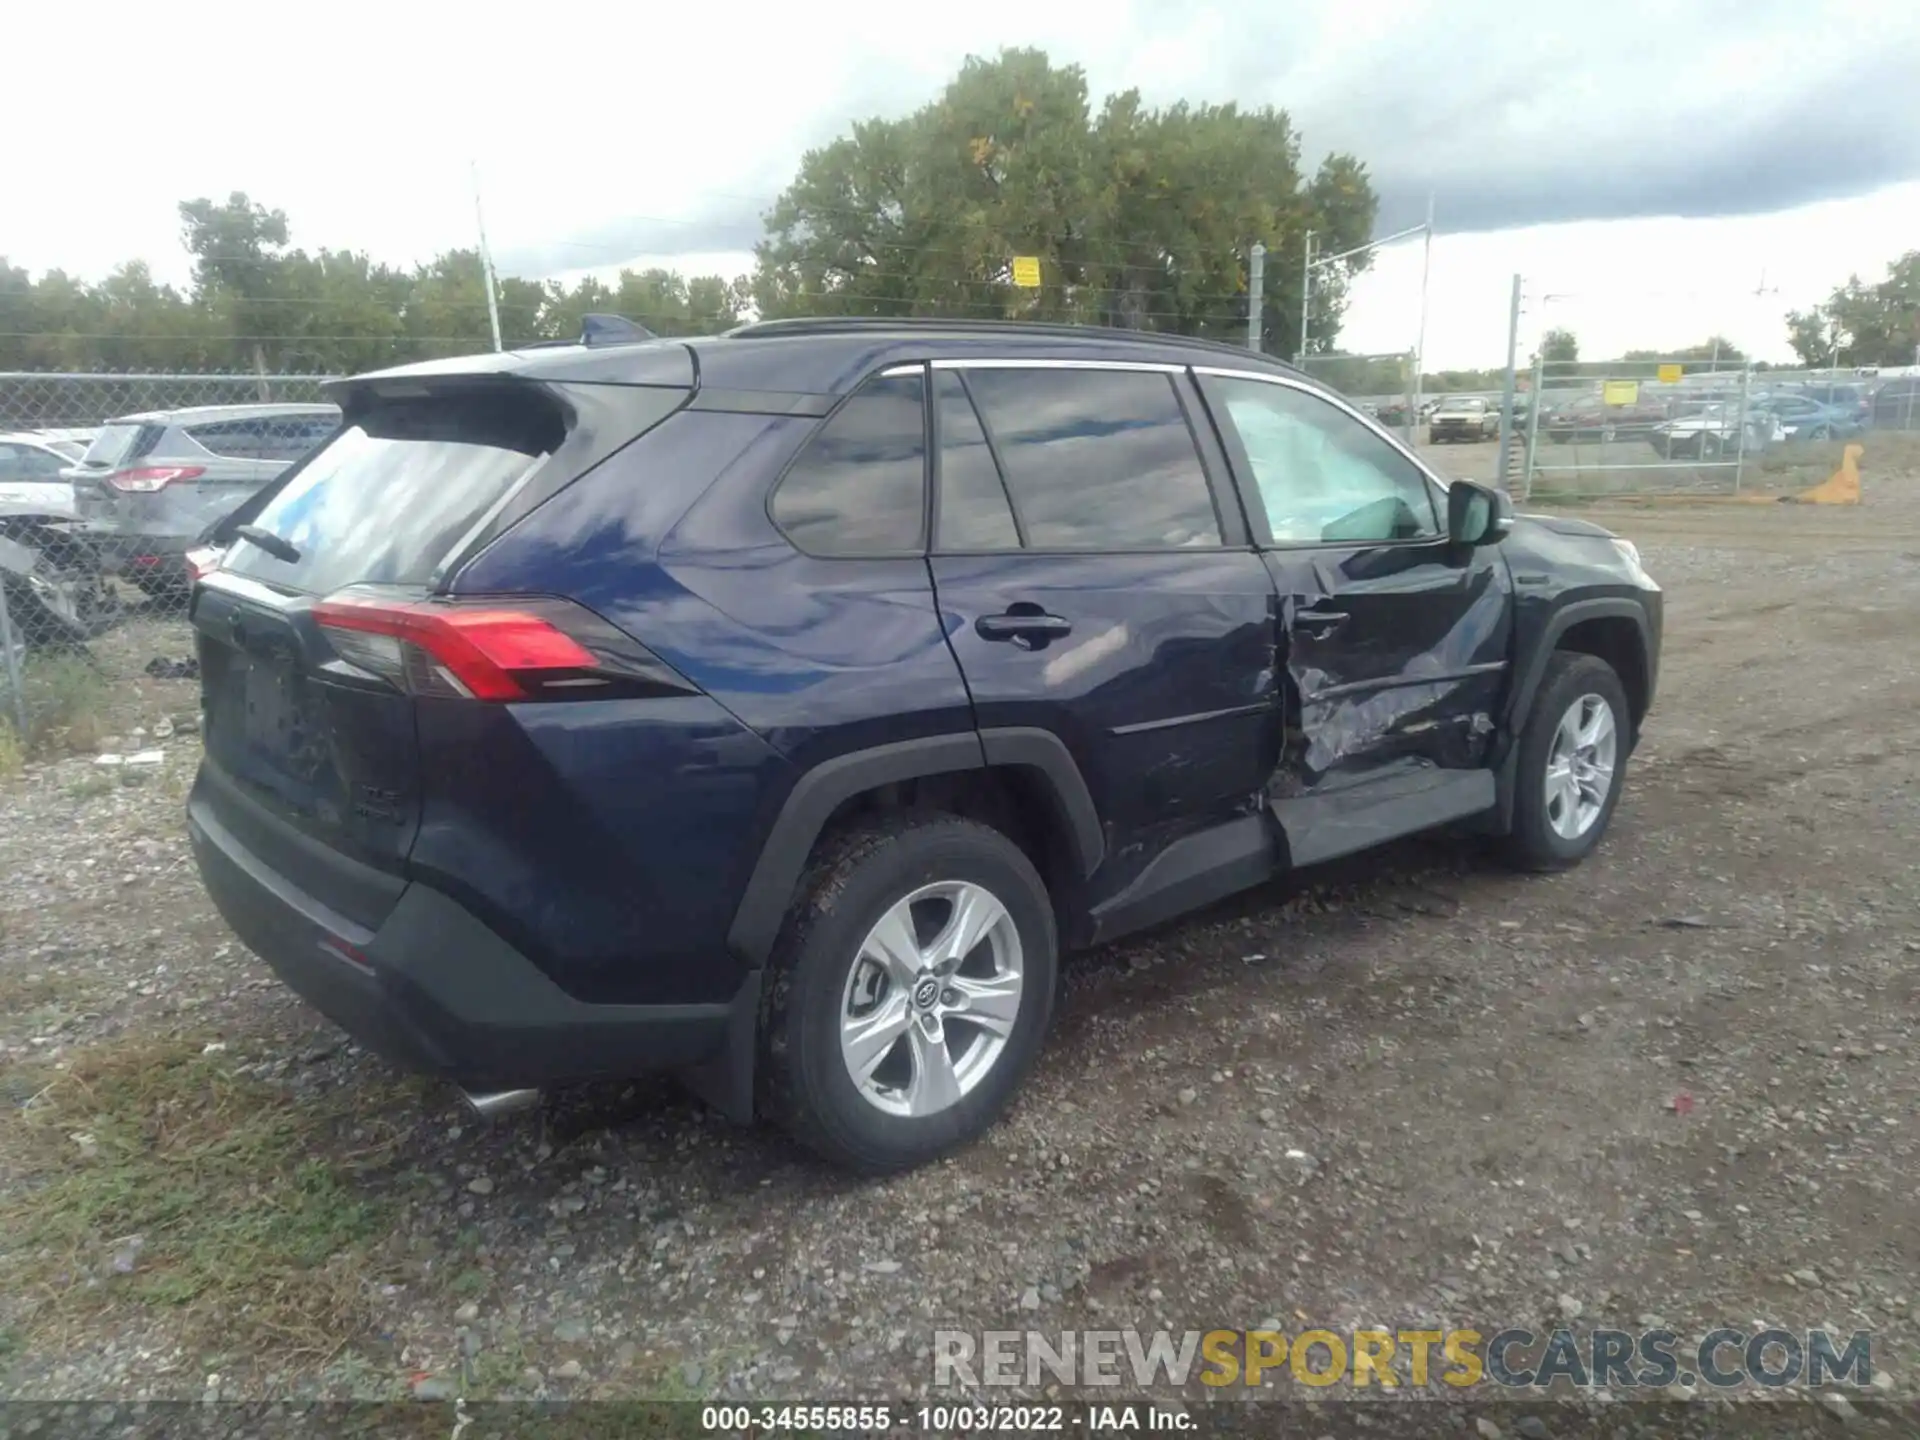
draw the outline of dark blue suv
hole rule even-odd
[[[206,750],[188,814],[204,883],[235,931],[300,993],[376,1052],[450,1078],[491,1111],[561,1082],[670,1069],[732,1117],[772,1116],[833,1161],[872,1173],[921,1163],[989,1126],[1031,1065],[1049,1024],[1060,952],[1154,924],[1296,868],[1444,824],[1490,832],[1528,869],[1574,864],[1603,836],[1655,686],[1662,598],[1631,545],[1584,521],[1516,518],[1501,492],[1436,476],[1388,433],[1293,369],[1221,344],[1115,331],[939,322],[767,322],[708,339],[566,346],[413,365],[340,383],[340,432],[232,517],[223,558],[194,588]]]

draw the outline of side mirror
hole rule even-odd
[[[1514,514],[1510,498],[1504,491],[1472,482],[1456,479],[1448,488],[1448,532],[1451,543],[1464,546],[1478,546],[1497,543],[1505,538],[1512,528]]]

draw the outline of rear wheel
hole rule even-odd
[[[1050,1020],[1057,970],[1057,945],[1051,905],[1042,879],[1020,849],[994,829],[950,816],[907,812],[845,832],[825,843],[804,878],[771,962],[761,1031],[763,1108],[800,1141],[838,1166],[872,1175],[911,1168],[972,1140],[992,1124],[1029,1071]]]
[[[1569,868],[1585,858],[1603,838],[1618,799],[1628,757],[1631,714],[1621,679],[1606,662],[1589,655],[1558,651],[1550,658],[1520,743],[1516,769],[1513,826],[1507,841],[1508,856],[1518,868],[1541,872]]]

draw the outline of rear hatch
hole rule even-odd
[[[457,378],[432,383],[358,389],[336,437],[259,496],[216,567],[195,586],[192,610],[202,681],[206,756],[191,806],[204,827],[223,830],[258,861],[355,927],[376,930],[405,886],[406,861],[421,824],[422,784],[416,706],[489,704],[590,694],[620,667],[625,639],[590,613],[556,599],[452,600],[440,593],[476,544],[685,400],[685,390],[553,385]],[[622,392],[619,426],[603,424],[607,408],[581,396],[595,390]]]
[[[151,453],[166,431],[163,424],[135,419],[113,422],[101,428],[78,463],[61,473],[72,483],[75,508],[82,523],[98,528],[118,528],[118,502],[126,492],[110,484],[110,477],[133,476],[133,484],[166,483],[166,476],[140,474],[139,462]]]

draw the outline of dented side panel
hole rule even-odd
[[[1280,595],[1279,638],[1293,706],[1283,758],[1272,789],[1280,797],[1366,780],[1381,771],[1427,766],[1460,770],[1485,764],[1510,666],[1513,637],[1512,583],[1497,546],[1466,552],[1440,543],[1268,551],[1266,557]]]

